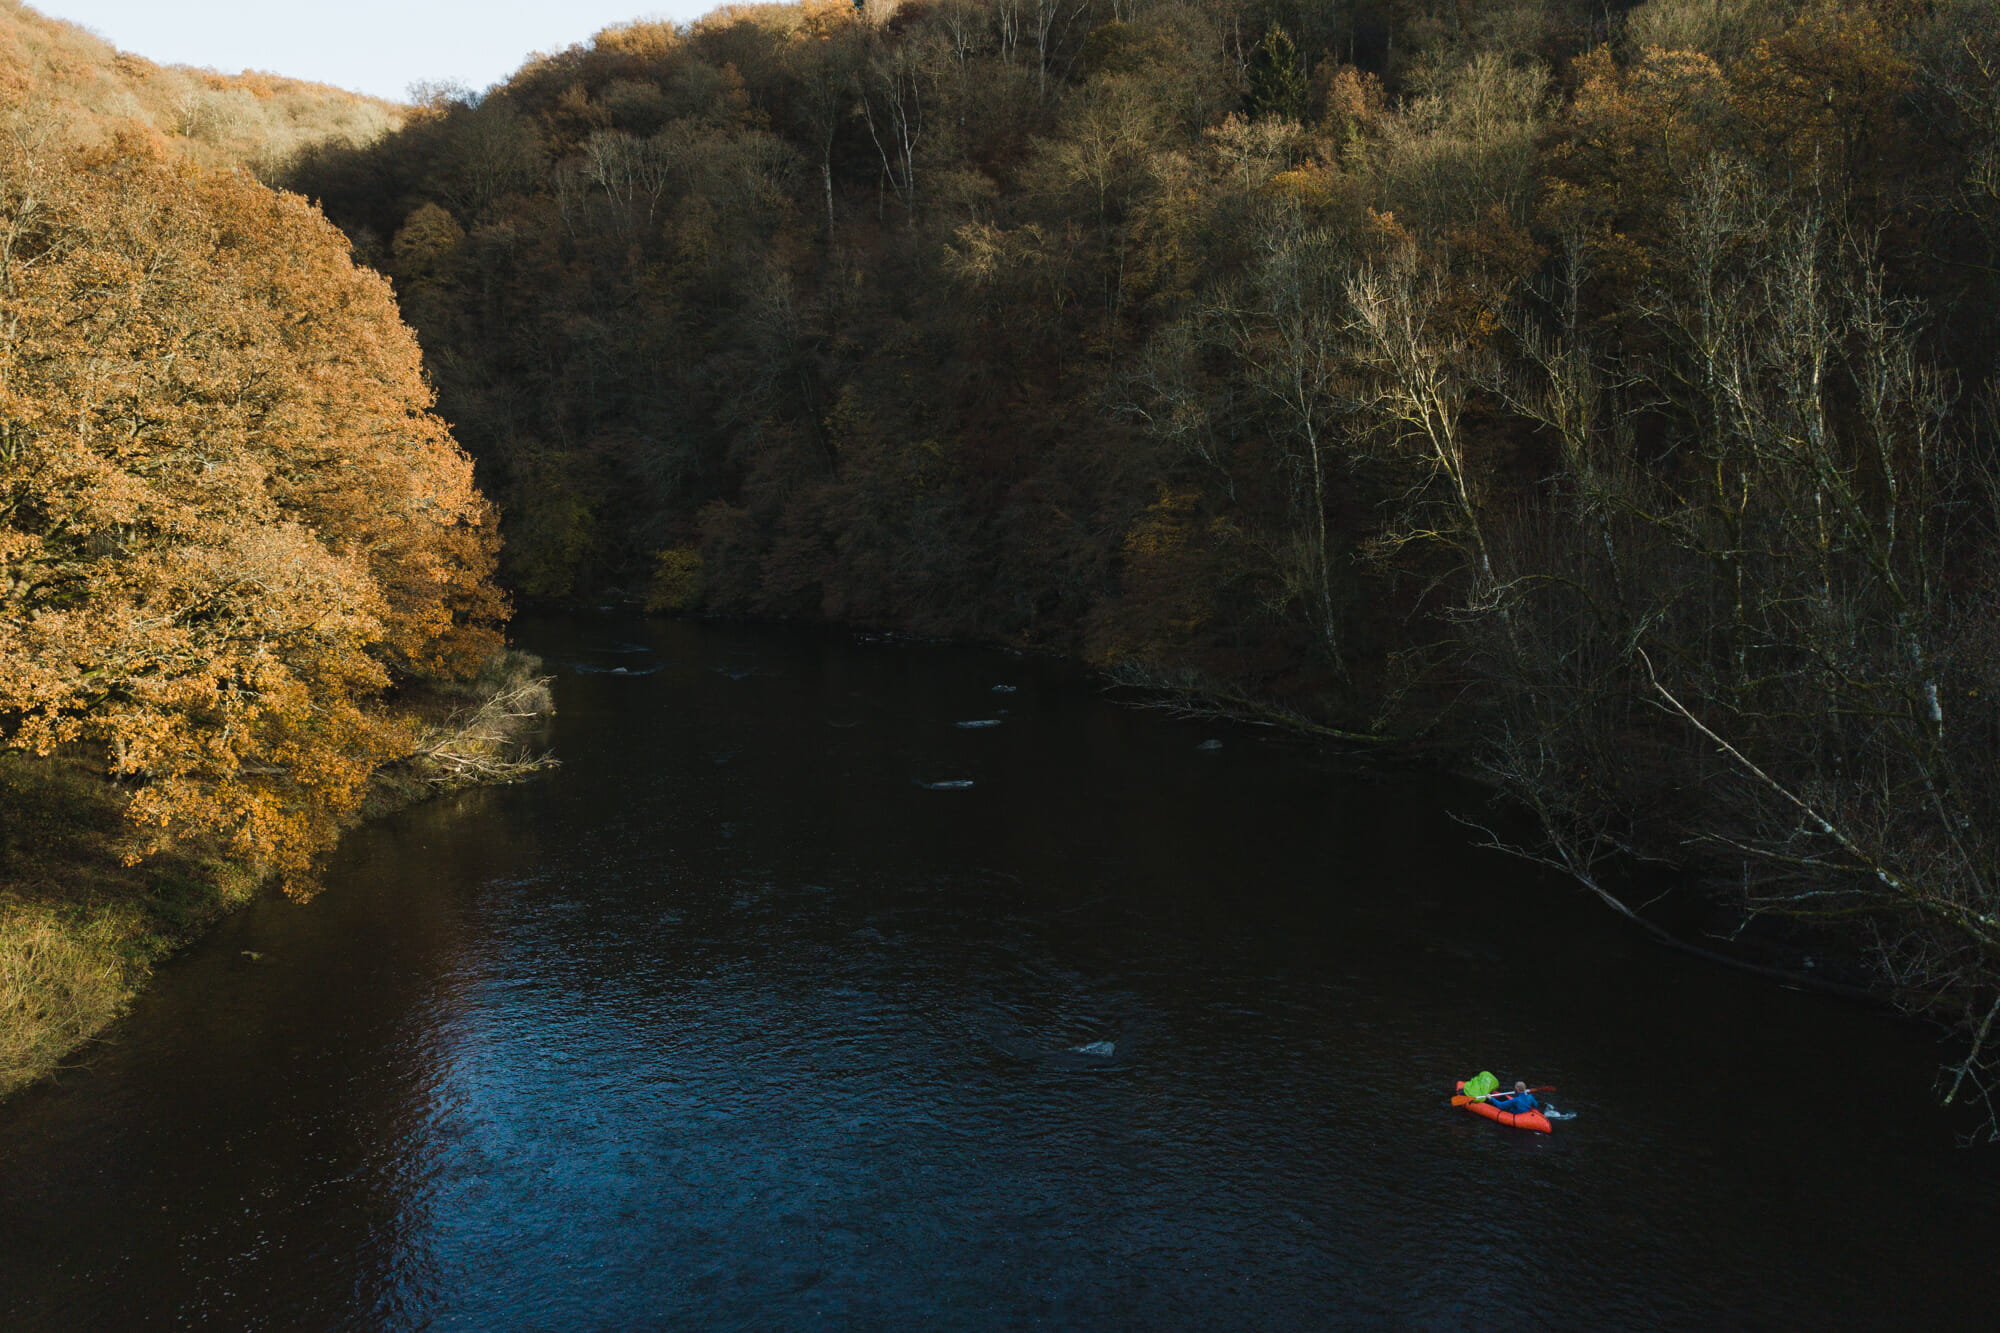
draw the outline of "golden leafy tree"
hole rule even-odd
[[[110,775],[132,788],[133,856],[194,836],[303,884],[312,858],[358,801],[369,772],[408,741],[374,701],[399,676],[466,672],[496,648],[503,603],[490,581],[498,533],[466,459],[433,413],[417,350],[382,279],[352,265],[344,238],[307,204],[232,173],[204,172],[129,137],[93,150],[66,146],[55,133],[19,121],[0,137],[0,740],[41,753],[71,742],[100,748]]]

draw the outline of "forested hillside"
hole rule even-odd
[[[528,65],[485,97],[440,98],[375,148],[308,152],[290,174],[394,280],[449,418],[507,517],[506,577],[531,596],[647,595],[654,606],[835,620],[1073,650],[1195,704],[1223,697],[1373,743],[1446,745],[1540,817],[1539,855],[1619,903],[1604,868],[1651,858],[1755,911],[1817,918],[1867,956],[1869,984],[1962,1030],[1970,1049],[1948,1092],[1981,1095],[2000,1009],[2000,866],[1995,857],[2000,568],[1994,549],[1995,274],[2000,274],[2000,17],[1986,0],[1653,0],[1635,7],[1549,0],[1473,5],[1442,0],[949,0],[728,7],[685,29],[638,22]]]
[[[0,0],[0,104],[32,104],[61,119],[72,138],[99,142],[121,132],[155,135],[179,154],[207,166],[276,167],[304,145],[328,141],[351,145],[370,143],[402,122],[406,108],[345,90],[266,73],[223,74],[217,71],[164,66],[115,48],[80,27],[44,16],[16,0]]]

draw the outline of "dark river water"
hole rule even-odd
[[[171,965],[83,1067],[0,1106],[0,1328],[707,1329],[1993,1328],[2000,1303],[2000,1153],[1961,1149],[1930,1088],[1944,1050],[1924,1028],[1657,950],[1570,887],[1473,847],[1445,808],[1480,814],[1478,794],[1416,779],[1366,781],[1259,733],[1115,708],[1070,668],[1003,655],[774,630],[609,618],[526,621],[517,636],[560,672],[559,773],[414,809],[349,835],[313,904],[259,903]],[[1448,1106],[1451,1080],[1482,1068],[1545,1085],[1571,1118],[1546,1137],[1499,1127]]]

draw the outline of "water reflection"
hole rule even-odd
[[[585,620],[529,626],[527,638],[563,667],[559,774],[417,810],[350,837],[315,905],[262,904],[173,968],[90,1069],[0,1110],[0,1315],[9,1329],[193,1322],[250,1327],[1076,1327],[1731,1326],[1966,1324],[1998,1295],[1994,1157],[1957,1153],[1922,1092],[1930,1055],[1874,1014],[1657,954],[1571,894],[1467,851],[1430,786],[1339,778],[1304,753],[1239,732],[1204,753],[1210,733],[1111,708],[1062,668],[1003,656],[745,629]],[[1481,1064],[1555,1084],[1580,1117],[1547,1138],[1513,1134],[1444,1106],[1449,1080]],[[1837,1070],[1865,1070],[1891,1101],[1873,1118],[1818,1111],[1815,1094]]]

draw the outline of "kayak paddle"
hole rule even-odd
[[[1460,1094],[1454,1095],[1451,1101],[1452,1106],[1464,1106],[1475,1100],[1490,1100],[1496,1096],[1509,1096],[1514,1095],[1511,1091],[1503,1093],[1496,1090],[1496,1092],[1477,1099]],[[1558,1090],[1553,1086],[1528,1088],[1527,1092],[1546,1092]]]

